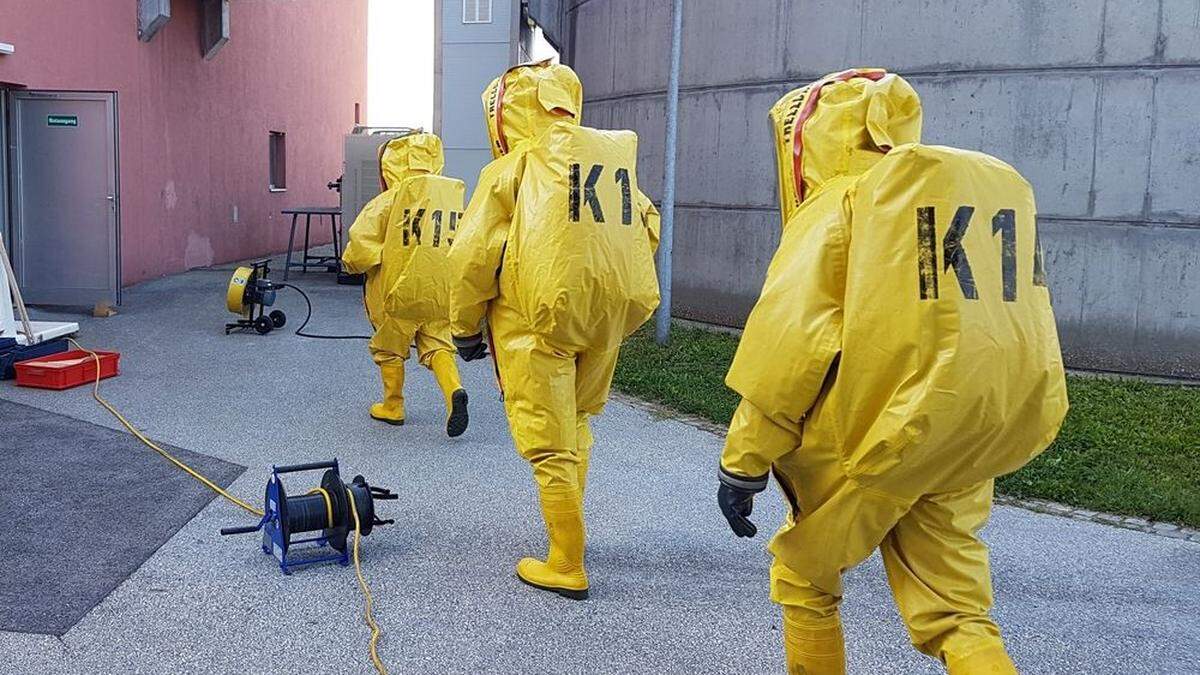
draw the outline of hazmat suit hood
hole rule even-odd
[[[397,187],[402,181],[413,176],[429,174],[440,175],[444,166],[444,159],[442,143],[439,137],[430,133],[419,132],[394,139],[382,146],[379,155],[381,186],[384,191]]]
[[[831,74],[785,95],[768,112],[774,136],[779,180],[778,191],[784,225],[804,201],[819,190],[823,184],[837,177],[860,175],[872,167],[895,146],[920,142],[922,111],[919,96],[902,77],[877,68],[858,68]]]
[[[342,269],[350,274],[364,274],[363,302],[374,333],[367,347],[381,369],[385,390],[385,401],[371,407],[371,417],[394,423],[403,418],[403,364],[415,343],[421,364],[442,372],[438,383],[448,388],[450,369],[444,362],[453,351],[448,327],[450,271],[446,260],[463,208],[465,185],[461,180],[440,175],[444,164],[442,143],[435,134],[415,132],[380,145],[377,153],[382,191],[365,204],[349,228],[347,243],[341,257]]]
[[[515,66],[491,82],[482,95],[486,122],[494,158],[499,158],[521,143],[537,138],[553,123],[563,121],[577,125],[581,124],[582,102],[582,86],[575,72],[565,65],[551,63],[547,61]]]

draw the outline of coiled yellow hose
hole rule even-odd
[[[66,338],[74,347],[92,356],[96,366],[96,379],[93,385],[92,397],[119,421],[137,439],[225,499],[237,506],[259,517],[263,516],[264,512],[231,494],[156,444],[135,427],[111,404],[101,397],[99,392],[100,376],[100,358],[97,353],[84,347],[71,338]],[[373,599],[368,585],[362,572],[359,556],[359,549],[361,526],[352,491],[347,489],[355,527],[353,546],[353,558],[357,580],[364,597],[364,618],[371,631],[369,646],[370,658],[379,675],[387,675],[387,671],[377,652],[377,645],[381,631],[373,616]],[[332,520],[332,510],[328,493],[323,488],[315,488],[310,494],[316,492],[324,495],[328,517]]]

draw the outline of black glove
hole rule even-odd
[[[453,342],[461,358],[465,361],[470,361],[482,359],[488,356],[487,346],[483,340],[482,332],[472,336],[462,337],[453,337]]]
[[[717,495],[718,504],[732,531],[739,537],[755,537],[758,528],[747,518],[752,514],[754,495],[766,488],[767,475],[757,478],[747,478],[729,473],[722,467],[719,473],[720,484]]]

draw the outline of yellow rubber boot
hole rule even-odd
[[[540,589],[550,591],[574,600],[587,600],[589,584],[584,567],[585,533],[580,497],[577,491],[566,493],[550,494],[542,493],[541,498],[543,516],[545,521],[549,543],[549,552],[546,561],[526,557],[517,564],[517,575],[523,582]]]
[[[461,381],[454,358],[449,352],[438,351],[430,359],[430,368],[433,372],[445,399],[447,413],[447,436],[456,437],[465,432],[469,421],[467,408],[468,400],[467,392],[462,388]]]
[[[370,409],[370,417],[395,425],[403,425],[405,417],[403,393],[404,377],[404,363],[395,364],[386,364],[380,366],[384,397],[382,402],[373,404]]]
[[[1018,671],[1002,645],[993,645],[971,653],[962,658],[947,658],[947,670],[950,675],[1017,675]]]
[[[784,607],[784,637],[788,670],[790,675],[846,675],[844,641],[840,622],[835,618],[831,625],[816,625],[806,624],[796,620],[791,609]]]

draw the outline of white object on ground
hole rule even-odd
[[[19,345],[34,345],[55,338],[76,333],[80,330],[78,324],[73,322],[53,322],[31,321],[21,296],[2,236],[0,236],[0,260],[4,268],[4,273],[0,275],[0,338],[15,338]]]

